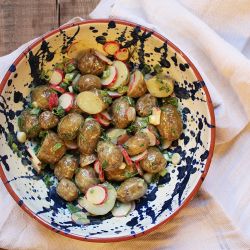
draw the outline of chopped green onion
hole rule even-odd
[[[56,63],[54,67],[55,69],[59,69],[63,70],[64,68],[64,64],[62,63]]]
[[[68,84],[64,82],[63,81],[60,85],[60,87],[65,88],[63,89],[67,89],[69,85],[70,84]]]
[[[67,203],[66,208],[67,206],[67,208],[70,212],[71,214],[81,211],[81,209],[75,206],[71,203]]]
[[[58,108],[53,108],[52,113],[60,117],[62,117],[66,114],[65,113],[64,109],[60,106],[56,107]]]
[[[54,152],[61,148],[62,146],[62,144],[60,143],[56,143],[53,147],[52,149],[53,151]]]
[[[70,63],[68,64],[67,65],[65,69],[65,72],[68,73],[69,73],[73,72],[76,68],[74,64]]]
[[[35,115],[39,115],[39,114],[41,111],[41,109],[39,108],[34,108],[30,110],[30,114]]]
[[[119,88],[118,86],[117,92],[120,94],[125,94],[128,90],[128,86],[120,86]]]
[[[168,97],[164,99],[164,103],[174,105],[172,106],[178,107],[178,101],[177,97]]]
[[[41,138],[45,138],[47,136],[48,132],[49,131],[41,131],[39,134],[40,139]]]
[[[73,85],[72,88],[73,88],[73,92],[76,94],[80,93],[79,92],[79,86],[77,85]]]
[[[107,169],[108,163],[105,159],[104,162],[102,163],[102,167],[105,171],[106,167]]]
[[[66,79],[66,82],[72,82],[72,81],[76,75],[76,73],[74,72],[70,73],[67,73],[64,78],[65,81]]]

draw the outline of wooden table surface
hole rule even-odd
[[[0,0],[0,56],[6,55],[17,48],[22,44],[47,32],[59,26],[74,17],[79,16],[83,18],[88,18],[88,14],[96,7],[100,0]]]

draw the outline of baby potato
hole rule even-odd
[[[56,127],[59,121],[59,118],[50,111],[45,111],[41,113],[39,117],[39,123],[41,128],[46,130]]]
[[[124,203],[139,199],[140,198],[146,194],[147,190],[147,185],[145,181],[141,178],[137,177],[133,177],[124,181],[120,186],[117,191],[117,198],[119,201]]]
[[[80,151],[82,155],[83,154],[89,155],[94,153],[97,144],[100,136],[101,134],[101,127],[99,123],[93,119],[89,119],[91,120],[86,120],[79,130],[79,133],[77,139],[77,143]]]
[[[76,173],[75,178],[75,182],[78,187],[82,193],[86,193],[86,192],[90,187],[95,185],[99,183],[99,179],[96,176],[96,174],[93,168],[91,167],[87,167],[83,168],[80,168],[78,172]]]
[[[71,155],[65,155],[57,162],[54,169],[54,173],[56,177],[60,180],[63,178],[70,179],[72,179],[74,175],[75,171],[78,167],[79,166],[77,158]]]
[[[160,151],[157,147],[152,147],[148,148],[148,153],[146,157],[140,161],[140,164],[141,168],[147,172],[152,173],[158,173],[162,171],[165,167],[167,162],[166,160]]]
[[[149,146],[150,142],[148,137],[145,133],[141,132],[137,132],[135,135],[128,139],[124,145],[124,147],[127,151],[130,156],[133,156],[141,153],[145,151]]]
[[[49,97],[52,92],[52,88],[51,90],[47,85],[42,85],[33,89],[31,93],[31,98],[32,102],[36,102],[38,107],[42,109],[43,110],[48,110],[49,108]]]
[[[101,89],[101,81],[99,77],[95,75],[87,74],[80,77],[77,83],[78,88],[79,86],[79,91],[81,92],[91,90],[96,88],[97,89]]]
[[[157,106],[157,98],[149,94],[145,94],[145,95],[141,97],[137,100],[136,107],[136,111],[139,116],[144,117],[151,115],[152,111],[152,108]]]
[[[56,188],[57,193],[60,197],[69,202],[73,201],[73,200],[77,199],[78,195],[78,190],[75,184],[71,181],[65,178],[63,178],[58,184]]]
[[[182,132],[183,128],[183,126],[181,116],[179,112],[176,107],[170,104],[168,104],[161,107],[162,112],[161,113],[160,124],[156,126],[161,136],[169,141],[173,141],[179,138]]]
[[[80,127],[84,120],[82,116],[80,114],[76,113],[69,113],[69,114],[63,117],[60,121],[57,129],[58,135],[61,139],[66,140],[74,140],[76,137],[78,133]]]

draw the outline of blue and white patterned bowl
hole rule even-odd
[[[92,20],[68,25],[44,35],[22,53],[11,66],[5,76],[0,86],[0,158],[1,164],[0,171],[2,180],[10,194],[23,209],[42,224],[56,232],[76,239],[101,242],[126,240],[149,232],[169,220],[185,205],[189,202],[198,190],[208,171],[214,149],[215,133],[215,122],[213,109],[209,93],[201,76],[191,61],[171,42],[157,33],[139,25],[121,20]],[[179,140],[175,142],[169,151],[181,154],[181,162],[176,166],[168,164],[168,172],[160,181],[159,186],[151,185],[146,195],[136,203],[136,208],[129,216],[120,218],[109,216],[92,218],[90,224],[82,226],[74,224],[71,220],[71,216],[64,201],[57,196],[54,186],[47,188],[41,177],[37,176],[31,165],[24,146],[16,140],[17,124],[17,118],[27,103],[26,99],[29,95],[31,87],[40,83],[39,72],[43,69],[50,68],[64,57],[64,53],[71,44],[77,42],[82,46],[102,50],[102,44],[109,40],[117,40],[125,47],[134,46],[136,50],[133,63],[139,66],[145,63],[153,66],[158,63],[167,69],[168,74],[176,80],[175,93],[178,98],[184,124],[184,131]],[[11,146],[16,143],[18,150]]]

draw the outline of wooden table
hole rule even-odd
[[[79,16],[83,18],[88,18],[88,14],[96,7],[100,0],[0,0],[0,56],[6,55],[17,48],[22,44],[51,30],[66,22],[75,16]]]

